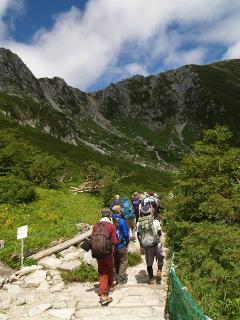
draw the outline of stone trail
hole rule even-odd
[[[0,320],[67,320],[97,320],[104,319],[115,320],[128,319],[135,320],[140,319],[161,320],[165,319],[164,315],[167,295],[166,263],[164,267],[162,284],[147,285],[148,278],[146,272],[146,267],[144,259],[142,263],[134,267],[128,267],[128,284],[117,287],[112,296],[114,301],[107,306],[101,307],[97,294],[98,283],[73,283],[66,286],[62,281],[59,268],[70,270],[78,267],[80,258],[96,266],[96,260],[91,258],[91,254],[83,252],[81,248],[71,247],[65,250],[56,257],[55,255],[42,259],[37,266],[26,267],[7,278],[0,278]],[[140,250],[137,242],[131,243],[129,250],[133,252]]]

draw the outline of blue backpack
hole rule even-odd
[[[123,215],[125,219],[130,219],[135,217],[134,211],[131,203],[129,199],[128,198],[124,198],[123,200],[122,198],[122,207]]]

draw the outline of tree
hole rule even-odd
[[[229,144],[231,138],[231,134],[227,127],[216,126],[214,129],[204,131],[203,140],[195,143],[193,153],[184,157],[182,161],[178,176],[177,187],[176,207],[178,219],[194,221],[208,220],[217,221],[224,221],[230,224],[236,222],[240,221],[240,184],[237,179],[240,175],[240,149],[235,147],[230,147]]]

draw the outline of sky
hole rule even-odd
[[[145,76],[176,68],[186,64],[204,64],[224,59],[240,58],[240,0],[91,0],[0,0],[0,47],[8,48],[19,56],[37,78],[58,76],[62,78],[70,85],[84,91],[93,91],[104,88],[110,84],[135,75],[140,74]]]

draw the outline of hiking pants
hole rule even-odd
[[[102,259],[97,259],[98,266],[99,280],[99,286],[98,295],[100,296],[103,294],[107,294],[108,290],[108,288],[113,286],[113,256],[112,254],[106,258]]]
[[[115,247],[114,258],[114,262],[116,277],[117,282],[120,282],[125,280],[126,278],[126,272],[128,265],[128,256],[127,251],[128,247],[127,246],[125,247],[120,249],[116,249]]]
[[[158,268],[158,270],[162,271],[163,265],[163,261],[164,257],[163,254],[162,247],[158,247],[156,244],[156,246],[144,248],[145,253],[145,257],[147,266],[147,270],[150,278],[154,277],[153,276],[153,269],[152,267],[154,260],[155,257],[157,262]]]

